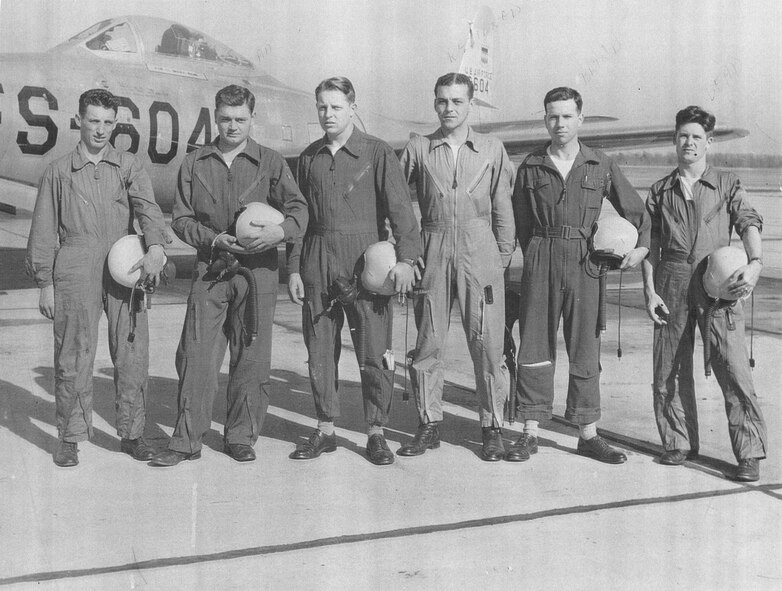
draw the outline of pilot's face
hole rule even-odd
[[[238,147],[249,137],[254,115],[250,110],[249,105],[245,103],[241,106],[232,106],[221,104],[215,111],[215,118],[220,138],[220,143],[222,148],[232,149]]]
[[[447,86],[438,86],[436,96],[434,102],[434,107],[440,122],[441,128],[446,131],[452,131],[465,124],[471,109],[473,102],[469,97],[469,89],[467,85],[463,84],[455,84]]]
[[[713,141],[713,137],[707,133],[699,123],[692,122],[680,126],[676,132],[674,140],[679,164],[689,165],[699,161],[704,158],[709,148]]]
[[[583,120],[583,115],[579,113],[575,100],[571,99],[551,102],[546,104],[545,125],[554,145],[557,146],[564,146],[576,139]]]
[[[108,143],[116,123],[116,114],[113,109],[109,109],[95,105],[88,105],[84,114],[76,114],[76,121],[80,128],[80,138],[82,143],[89,153],[96,154],[105,148]]]
[[[345,94],[338,90],[325,90],[319,93],[316,103],[320,125],[326,134],[330,137],[338,137],[349,129],[354,114],[355,104],[350,102]]]

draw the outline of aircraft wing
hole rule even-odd
[[[585,145],[605,151],[610,151],[672,146],[673,138],[673,130],[671,126],[631,126],[620,124],[616,118],[597,116],[586,118],[578,137]],[[526,155],[551,140],[541,120],[517,120],[513,121],[481,122],[471,125],[475,131],[491,134],[501,140],[510,156]],[[716,128],[714,132],[715,141],[725,141],[746,137],[750,131],[740,128]],[[430,133],[436,129],[436,124],[425,125],[409,122],[411,133]],[[395,150],[401,150],[407,141],[390,141]]]

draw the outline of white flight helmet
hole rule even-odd
[[[141,278],[141,269],[137,269],[131,273],[130,270],[145,254],[145,244],[141,235],[126,235],[115,242],[111,248],[108,255],[108,265],[111,276],[119,284],[129,288],[134,288]]]
[[[236,236],[237,240],[241,246],[245,247],[256,238],[257,238],[262,227],[266,225],[279,225],[285,220],[284,215],[276,209],[265,203],[259,202],[250,202],[236,220]]]
[[[741,267],[747,264],[747,256],[744,250],[731,246],[726,246],[717,249],[709,255],[707,268],[703,276],[703,284],[706,292],[712,299],[735,300],[739,297],[730,294],[727,288],[734,273]]]
[[[389,272],[397,264],[395,249],[393,244],[387,241],[381,241],[368,246],[364,253],[364,266],[361,276],[361,282],[363,286],[367,291],[380,295],[392,295],[396,293],[393,282],[389,276]]]
[[[618,259],[624,258],[629,252],[635,248],[638,240],[638,233],[636,228],[628,221],[620,216],[616,215],[602,218],[597,222],[597,228],[592,238],[593,251],[605,255],[609,255]]]

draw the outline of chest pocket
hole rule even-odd
[[[199,171],[195,170],[192,175],[191,190],[191,205],[199,222],[208,225],[210,221],[214,219],[215,215],[216,197],[211,185],[205,177]]]
[[[83,234],[91,225],[88,220],[94,220],[96,213],[95,206],[83,194],[75,184],[72,179],[69,179],[61,184],[58,200],[60,222],[64,229],[66,235],[76,235]]]
[[[481,165],[477,172],[468,186],[467,192],[474,207],[477,216],[486,218],[490,216],[492,207],[491,198],[491,185],[492,177],[491,164],[487,159]]]
[[[474,193],[480,188],[483,183],[484,179],[490,180],[491,175],[486,175],[490,167],[490,163],[487,159],[479,169],[477,173],[473,178],[467,190],[468,194],[472,195]]]

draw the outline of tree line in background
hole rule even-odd
[[[708,158],[710,163],[717,167],[736,168],[782,168],[782,154],[729,153],[710,152]],[[658,152],[643,150],[645,151],[630,151],[613,153],[612,157],[620,164],[633,165],[666,166],[676,167],[677,159],[675,152]]]

